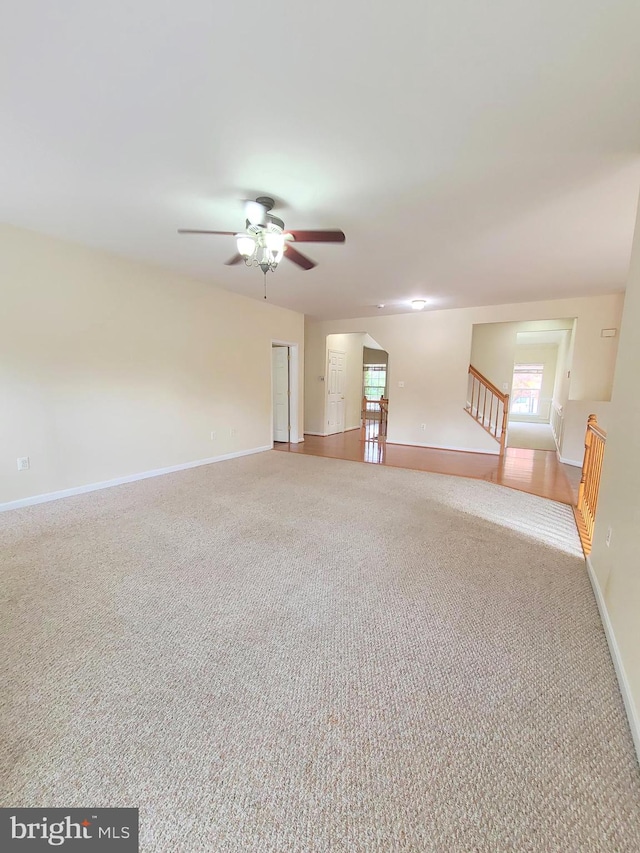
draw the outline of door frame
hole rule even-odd
[[[344,356],[345,366],[347,359],[347,351],[327,347],[325,369],[325,374],[326,380],[325,384],[324,403],[325,412],[324,417],[325,422],[323,435],[339,435],[347,431],[346,424],[346,412],[347,408],[346,391],[346,368],[345,371],[345,390],[343,416],[343,429],[333,433],[327,432],[328,422],[329,400],[329,389],[328,378],[329,374],[331,353],[333,352]]]
[[[297,444],[304,440],[300,435],[298,411],[299,407],[299,343],[277,339],[271,339],[269,356],[270,372],[270,409],[271,413],[270,424],[270,441],[272,448],[274,444],[273,431],[273,374],[271,349],[275,346],[288,346],[289,354],[289,421],[290,425],[289,438],[290,443]]]

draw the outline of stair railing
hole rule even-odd
[[[551,425],[557,448],[561,449],[563,435],[564,423],[563,406],[552,400],[551,419]]]
[[[361,440],[385,440],[387,435],[388,409],[388,398],[381,397],[377,400],[368,399],[365,395],[362,399],[361,422]]]
[[[599,426],[596,414],[590,414],[588,418],[585,439],[585,451],[577,502],[574,512],[580,538],[585,556],[591,552],[601,475],[606,442],[606,431]]]
[[[506,442],[510,395],[502,392],[482,374],[469,364],[467,402],[464,410],[500,444],[500,456],[504,455]]]

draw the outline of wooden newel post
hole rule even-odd
[[[388,404],[388,400],[381,395],[379,403],[380,412],[379,433],[379,439],[383,439],[386,438],[387,432]]]
[[[597,508],[601,475],[606,443],[606,432],[598,425],[596,415],[590,414],[588,419],[585,437],[585,451],[577,502],[574,512],[585,556],[591,552]]]
[[[578,494],[577,506],[581,507],[583,502],[586,483],[587,474],[590,468],[591,454],[591,450],[593,438],[593,432],[591,427],[597,423],[597,416],[594,414],[589,414],[585,436],[585,450]]]
[[[506,442],[508,424],[509,404],[509,395],[507,394],[504,398],[503,407],[502,430],[500,440],[500,456],[504,455]]]

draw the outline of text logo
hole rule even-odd
[[[56,849],[68,850],[72,853],[138,853],[138,808],[71,809],[1,808],[0,813],[0,850],[12,853],[19,851],[26,853]]]

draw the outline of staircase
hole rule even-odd
[[[599,425],[595,414],[590,414],[588,418],[585,440],[585,452],[577,502],[574,508],[574,513],[579,534],[585,556],[589,555],[591,551],[602,468],[606,442],[606,431]],[[607,545],[610,543],[607,537]]]
[[[483,375],[471,365],[469,365],[468,379],[467,403],[464,410],[500,445],[500,456],[504,455],[506,443],[507,427],[509,408],[509,394],[504,394]]]

